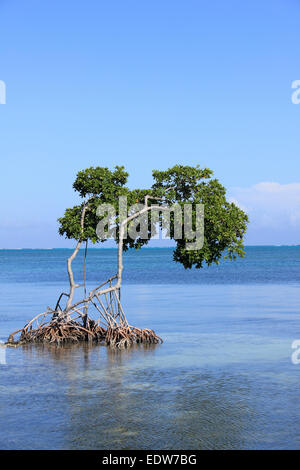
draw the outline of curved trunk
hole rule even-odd
[[[66,306],[65,311],[66,316],[66,320],[68,320],[68,316],[67,314],[71,307],[72,306],[75,289],[76,288],[80,286],[74,282],[74,277],[72,269],[72,262],[75,258],[80,248],[82,242],[78,241],[75,249],[70,257],[68,258],[67,263],[67,267],[70,287],[69,296]]]
[[[68,312],[71,310],[75,289],[80,286],[74,282],[74,277],[72,269],[72,263],[76,256],[79,250],[83,240],[81,237],[78,241],[74,251],[67,261],[67,268],[69,280],[70,288],[69,292],[69,296],[64,313],[65,318],[68,322],[70,320]],[[84,202],[80,219],[81,233],[83,236],[84,228],[84,220],[86,212],[88,208],[88,202],[96,196],[91,196],[88,200]]]

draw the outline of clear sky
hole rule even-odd
[[[292,82],[300,78],[300,0],[221,0],[217,1],[187,0],[83,0],[0,0],[0,77],[7,86],[6,104],[0,106],[1,199],[0,248],[71,246],[58,236],[56,219],[63,214],[65,208],[78,202],[71,185],[78,170],[94,165],[109,166],[124,164],[130,173],[130,187],[147,187],[152,183],[151,169],[165,169],[177,163],[208,166],[228,189],[228,194],[250,213],[251,221],[247,244],[300,243],[300,165],[299,150],[300,106],[292,103]]]

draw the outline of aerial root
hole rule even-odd
[[[31,325],[28,329],[26,326],[22,329],[18,342],[19,344],[34,343],[53,343],[58,344],[69,343],[73,343],[90,340],[95,341],[103,341],[105,334],[105,329],[90,320],[88,329],[83,327],[82,325],[75,321],[64,322],[57,320],[53,320],[48,324],[40,326],[33,329]],[[9,338],[8,343],[14,343],[14,336],[17,332],[13,333]]]
[[[109,326],[105,328],[89,318],[86,318],[86,328],[77,321],[72,320],[68,321],[54,318],[51,321],[34,328],[32,324],[28,324],[22,329],[11,334],[7,344],[12,345],[19,345],[31,343],[47,343],[59,345],[70,343],[76,343],[85,341],[102,342],[112,348],[124,349],[132,345],[141,343],[146,344],[155,344],[163,342],[161,338],[157,336],[153,330],[149,329],[141,329],[122,323],[115,326]],[[18,342],[14,338],[17,333],[20,333]]]
[[[69,343],[75,343],[83,341],[102,342],[112,348],[126,348],[134,344],[144,343],[145,344],[153,344],[162,343],[162,339],[156,335],[154,331],[146,328],[142,329],[129,325],[124,313],[120,300],[120,289],[117,287],[111,287],[112,280],[117,276],[115,276],[99,286],[90,293],[89,297],[73,305],[68,309],[62,310],[60,306],[61,297],[66,294],[62,293],[59,298],[54,310],[48,307],[46,311],[37,315],[28,322],[23,328],[12,333],[8,339],[7,345],[19,345],[29,343],[50,343],[59,345]],[[96,310],[98,318],[96,322],[88,316],[89,306],[91,305]],[[108,282],[109,288],[100,290]],[[15,338],[17,335],[19,339],[16,342]]]
[[[109,327],[106,332],[105,339],[105,344],[113,348],[117,348],[121,349],[126,348],[134,344],[143,343],[152,344],[156,344],[164,342],[160,337],[156,335],[154,331],[150,329],[141,329],[131,326],[127,325],[125,326]]]

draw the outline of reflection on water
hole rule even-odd
[[[15,349],[7,349],[7,364],[0,367],[0,448],[7,449],[203,449],[300,448],[300,409],[298,390],[300,366],[293,366],[290,360],[292,338],[300,337],[298,305],[299,299],[298,290],[287,286],[233,287],[213,286],[188,286],[181,292],[172,286],[156,287],[154,292],[150,286],[135,286],[124,290],[124,302],[134,325],[153,327],[166,341],[161,345],[140,345],[127,350],[111,350],[101,345],[82,344],[63,347],[45,345],[25,346]]]
[[[31,360],[37,358],[44,358],[45,361],[56,361],[65,363],[72,369],[78,365],[78,360],[82,361],[86,367],[90,365],[90,356],[96,353],[100,359],[101,352],[106,354],[107,365],[114,367],[120,366],[132,357],[137,355],[141,358],[155,350],[160,344],[136,344],[127,349],[113,349],[107,348],[103,344],[89,343],[76,343],[74,344],[65,345],[43,344],[29,344],[21,346],[26,360]]]
[[[25,412],[25,420],[33,418],[33,423],[28,430],[29,434],[22,446],[27,447],[26,442],[34,442],[34,447],[39,447],[41,427],[52,428],[50,439],[61,437],[59,448],[105,448],[109,449],[162,448],[168,449],[221,448],[243,447],[244,441],[242,430],[248,428],[251,412],[248,378],[242,377],[227,376],[223,373],[210,374],[206,371],[201,373],[195,371],[159,369],[147,366],[147,360],[162,346],[158,345],[140,345],[127,350],[119,351],[86,344],[70,346],[66,348],[53,346],[24,346],[22,352],[24,363],[29,365],[28,373],[39,373],[28,381],[27,387],[22,386],[19,391],[27,405]],[[14,387],[17,382],[13,378],[12,391],[15,396],[17,391]],[[43,423],[41,418],[47,412],[48,423]],[[139,361],[139,371],[135,370],[134,361]],[[41,417],[31,415],[34,410],[41,413]],[[35,429],[35,419],[40,429]],[[41,364],[47,364],[46,368],[41,368]],[[18,428],[18,421],[14,425]]]

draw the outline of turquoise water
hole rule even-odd
[[[125,254],[123,305],[132,324],[153,328],[164,340],[164,344],[153,347],[138,347],[125,351],[111,351],[103,346],[78,345],[66,348],[30,346],[13,349],[0,349],[0,449],[291,449],[300,448],[300,405],[298,387],[300,376],[300,365],[294,365],[291,360],[293,339],[300,339],[300,247],[248,247],[246,259],[199,271],[187,272],[172,261],[172,249],[146,249]],[[3,342],[11,331],[21,326],[35,314],[54,304],[60,291],[67,288],[65,269],[68,250],[0,250],[0,338]],[[116,250],[89,250],[88,259],[88,283],[92,286],[113,273],[116,259]],[[78,281],[82,279],[82,252],[75,270]]]

